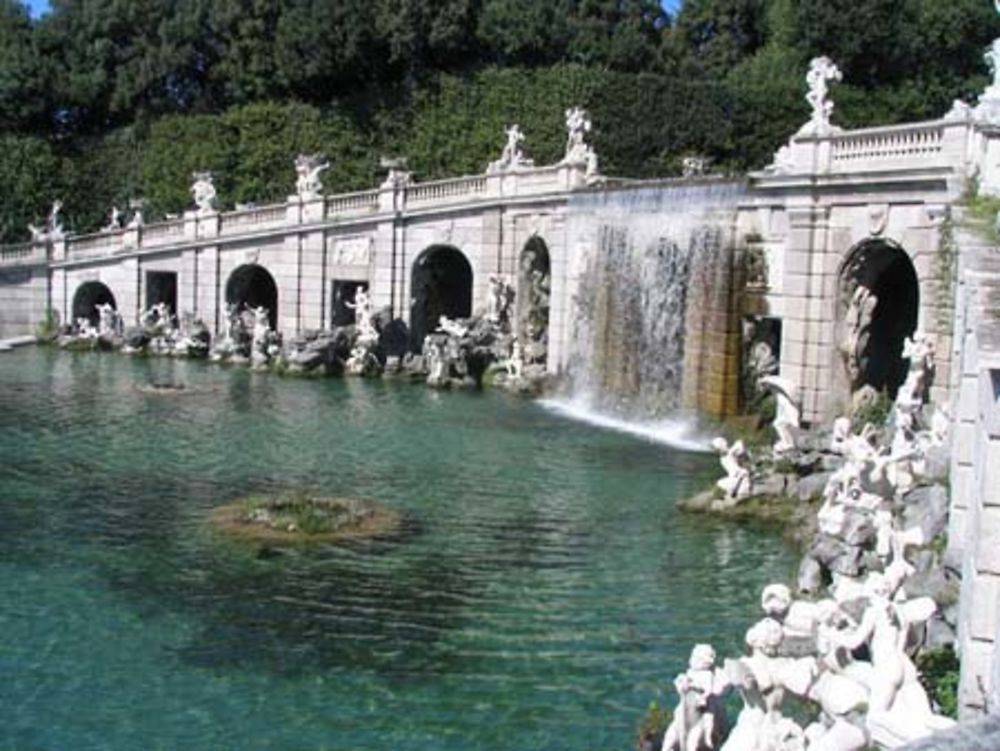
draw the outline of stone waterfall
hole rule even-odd
[[[572,330],[568,365],[573,403],[619,419],[661,420],[681,412],[699,411],[722,416],[737,408],[739,368],[738,284],[741,238],[736,225],[736,205],[746,192],[743,182],[713,181],[587,193],[572,198],[567,227],[574,267],[569,270],[569,314]]]

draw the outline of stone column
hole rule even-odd
[[[783,311],[780,374],[799,386],[803,420],[812,423],[826,419],[831,411],[832,364],[835,348],[835,328],[837,255],[830,252],[829,223],[829,208],[810,205],[788,207],[789,226],[784,257],[782,307]]]

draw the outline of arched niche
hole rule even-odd
[[[74,294],[72,304],[72,322],[75,323],[80,318],[86,319],[94,326],[99,326],[100,316],[97,306],[109,304],[117,311],[117,305],[114,295],[106,285],[98,281],[89,281],[80,285]]]
[[[225,297],[227,304],[236,306],[239,311],[248,308],[264,307],[268,310],[269,324],[272,329],[277,329],[278,307],[278,291],[274,278],[264,267],[257,264],[246,264],[234,269],[226,284]]]
[[[840,271],[840,330],[838,345],[852,393],[866,386],[894,398],[907,373],[909,363],[902,356],[904,340],[916,331],[919,313],[919,283],[915,268],[906,252],[898,245],[886,240],[879,239],[862,242],[849,253]]]
[[[426,335],[436,330],[440,316],[451,318],[466,318],[471,316],[473,275],[471,266],[462,252],[454,247],[446,245],[433,245],[424,250],[417,258],[412,267],[410,324],[412,349],[419,351]]]
[[[551,264],[549,250],[544,240],[536,235],[527,241],[519,257],[518,272],[516,333],[522,348],[522,356],[526,365],[538,365],[544,367],[547,362],[551,283]]]

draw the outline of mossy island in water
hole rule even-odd
[[[280,496],[254,496],[238,500],[215,509],[211,512],[210,520],[214,528],[227,536],[244,541],[268,544],[307,544],[337,542],[381,537],[399,531],[403,514],[370,500],[316,496],[305,492]]]

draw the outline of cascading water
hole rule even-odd
[[[678,412],[700,409],[716,411],[704,397],[708,389],[726,388],[717,363],[726,361],[727,339],[732,322],[730,315],[737,201],[746,192],[742,183],[712,182],[587,193],[572,198],[568,215],[571,262],[569,276],[571,332],[567,362],[571,385],[570,399],[556,405],[560,410],[593,422],[621,424],[619,428],[690,448],[698,442],[685,435],[686,423],[678,419]]]

